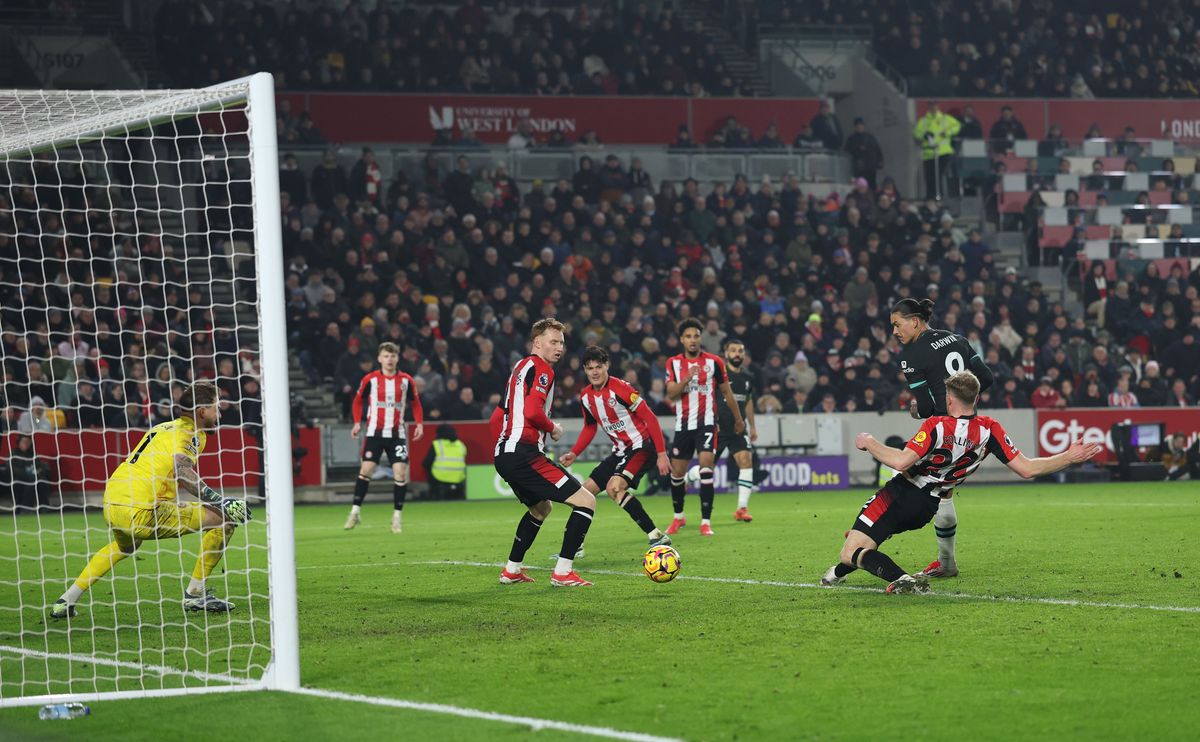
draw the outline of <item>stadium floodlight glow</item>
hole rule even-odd
[[[17,495],[0,494],[0,707],[60,701],[180,695],[221,691],[299,688],[290,423],[274,90],[272,76],[262,73],[204,89],[107,91],[0,90],[0,361],[9,373],[0,409],[29,409],[34,396],[50,396],[31,436],[1,427],[0,460],[34,473]],[[48,608],[110,536],[98,498],[113,468],[132,454],[147,425],[172,417],[172,400],[190,380],[213,376],[222,390],[222,426],[210,434],[198,474],[225,496],[248,501],[255,519],[237,528],[208,584],[237,607],[230,613],[185,612],[182,599],[200,543],[200,534],[146,541],[85,593],[72,620],[51,620]],[[79,416],[86,416],[90,430],[79,430]]]

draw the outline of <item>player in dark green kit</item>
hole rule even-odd
[[[902,343],[901,366],[913,398],[909,411],[914,418],[923,419],[936,415],[946,415],[945,380],[959,371],[969,370],[978,378],[981,391],[989,388],[995,380],[991,370],[964,338],[950,331],[930,328],[928,324],[933,312],[934,302],[928,299],[919,300],[908,298],[897,303],[892,309],[890,318],[894,336]],[[934,578],[953,577],[958,574],[955,553],[955,540],[957,519],[952,492],[943,496],[933,521],[938,544],[938,559],[928,565],[921,574]]]

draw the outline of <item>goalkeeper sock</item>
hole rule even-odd
[[[626,511],[634,522],[647,534],[655,530],[654,522],[645,510],[643,505],[633,494],[626,492],[618,502],[618,505]]]
[[[220,560],[233,530],[231,526],[204,531],[201,542],[201,553],[197,560],[188,589],[188,594],[198,594],[203,591],[203,584]]]
[[[862,551],[860,562],[863,569],[888,582],[898,579],[906,574],[890,557],[880,552],[868,549]]]
[[[74,582],[74,586],[78,591],[73,601],[70,595],[75,592],[69,589],[63,597],[70,605],[83,593],[111,570],[115,565],[129,556],[137,549],[138,542],[125,543],[123,546],[120,541],[114,540],[96,552]]]
[[[361,506],[365,498],[371,479],[360,474],[356,479],[353,497],[353,502],[354,506]]]
[[[393,492],[394,510],[398,512],[403,510],[406,497],[407,487],[407,482],[402,483],[394,481]]]
[[[738,508],[748,508],[749,500],[753,490],[753,483],[750,470],[740,470],[737,483],[738,487]]]
[[[682,477],[676,478],[673,474],[670,479],[671,483],[671,494],[675,519],[683,520],[684,516],[684,502],[686,491],[686,480]]]
[[[518,568],[514,570],[509,566],[510,571],[518,571],[528,549],[534,541],[543,523],[535,519],[528,511],[520,521],[517,527],[509,558],[510,565],[515,564]]]
[[[938,560],[944,568],[956,568],[955,542],[957,519],[953,498],[944,498],[939,503],[938,509],[933,520],[938,548]]]

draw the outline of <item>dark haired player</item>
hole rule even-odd
[[[602,429],[612,442],[612,452],[594,468],[583,486],[594,495],[603,487],[607,493],[647,535],[649,546],[670,545],[672,540],[659,530],[638,499],[629,490],[637,485],[643,475],[656,465],[660,475],[667,475],[670,469],[661,428],[656,417],[633,386],[609,374],[610,360],[606,350],[591,345],[582,354],[583,368],[588,381],[579,394],[585,425],[571,451],[560,458],[560,463],[568,468],[592,441],[598,428]]]
[[[675,403],[676,421],[674,438],[671,451],[671,485],[674,517],[667,531],[668,536],[677,533],[686,523],[683,510],[686,491],[686,474],[688,465],[695,452],[699,460],[701,515],[700,536],[712,536],[711,515],[714,499],[714,454],[717,447],[718,423],[716,400],[718,391],[723,397],[733,417],[732,435],[743,435],[745,424],[729,383],[724,362],[720,357],[703,351],[701,347],[701,323],[693,317],[679,323],[677,330],[684,352],[668,359],[666,363],[666,396]]]
[[[531,353],[516,364],[506,384],[502,404],[493,413],[491,427],[498,437],[494,452],[494,464],[497,472],[511,487],[515,495],[528,511],[519,521],[508,561],[498,578],[501,584],[533,582],[523,569],[523,559],[556,501],[571,506],[558,559],[550,580],[552,587],[579,587],[592,585],[573,570],[573,558],[582,546],[594,514],[596,498],[564,469],[545,455],[544,446],[547,433],[556,441],[563,435],[563,426],[550,420],[548,415],[553,397],[554,376],[553,365],[560,360],[565,350],[564,325],[551,317],[534,322],[531,332]]]
[[[753,456],[752,444],[757,438],[753,404],[754,384],[753,375],[743,368],[746,359],[744,343],[741,339],[729,338],[724,343],[724,358],[727,368],[729,384],[735,399],[743,411],[747,431],[738,435],[725,433],[719,436],[718,447],[714,454],[714,461],[718,461],[725,449],[728,449],[738,468],[737,488],[738,504],[733,520],[748,523],[752,521],[748,506],[754,485]],[[728,406],[719,406],[719,430],[730,431],[734,428],[734,422]]]
[[[934,302],[928,299],[919,300],[908,298],[897,303],[892,309],[890,318],[894,336],[902,343],[901,366],[913,398],[909,411],[915,419],[947,414],[944,380],[956,373],[969,369],[978,378],[981,391],[990,388],[994,379],[991,370],[964,338],[949,331],[930,328],[928,324],[933,312]],[[938,549],[938,559],[929,564],[921,574],[932,578],[953,577],[958,574],[955,555],[955,540],[957,521],[952,489],[946,489],[934,520]]]
[[[855,439],[856,448],[869,452],[878,461],[900,472],[864,504],[841,549],[839,563],[827,570],[820,583],[829,586],[841,583],[852,572],[860,567],[888,582],[887,593],[928,593],[928,574],[909,575],[878,548],[885,540],[898,533],[922,528],[934,517],[939,501],[974,472],[989,453],[994,455],[1024,479],[1047,475],[1093,458],[1103,450],[1102,444],[1073,442],[1067,451],[1054,456],[1029,459],[1019,452],[996,419],[975,415],[975,404],[981,385],[973,373],[962,371],[946,380],[944,405],[949,414],[930,416],[903,449],[897,450],[862,432]]]

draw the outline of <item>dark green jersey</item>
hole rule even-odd
[[[982,391],[991,385],[993,378],[991,371],[963,337],[946,330],[930,328],[922,333],[911,343],[901,349],[901,367],[911,392],[918,403],[918,410],[921,418],[946,414],[945,393],[945,380],[955,373],[966,370],[972,371],[979,379]]]
[[[744,370],[735,369],[727,363],[726,367],[731,388],[739,409],[745,419],[745,406],[747,401],[753,399],[754,391],[754,380],[752,374]],[[718,423],[721,430],[726,431],[732,431],[734,426],[734,418],[725,400],[721,398],[717,401],[718,413]]]

